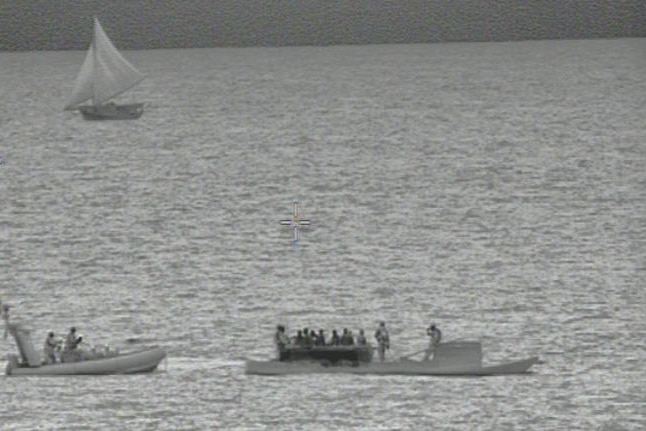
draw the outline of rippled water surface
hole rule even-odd
[[[11,319],[28,324],[38,349],[50,328],[62,334],[74,324],[92,345],[107,343],[125,349],[156,344],[166,348],[170,357],[150,375],[53,378],[0,378],[0,413],[2,430],[168,430],[245,429],[639,430],[646,427],[645,267],[646,257],[646,51],[643,39],[462,44],[136,51],[124,54],[150,77],[119,100],[147,102],[145,115],[134,122],[85,122],[77,113],[61,112],[85,52],[0,53],[0,156],[0,296],[13,306]],[[543,362],[530,375],[474,379],[332,375],[272,377],[244,376],[244,358],[270,358],[273,326],[373,330],[379,318],[388,321],[392,340],[391,359],[426,347],[424,329],[432,320],[441,326],[446,340],[481,339],[487,364],[539,354]],[[289,217],[294,198],[312,224],[302,229],[300,246],[290,245],[291,232],[278,221]],[[12,339],[0,340],[1,357],[16,350]]]

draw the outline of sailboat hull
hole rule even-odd
[[[79,108],[85,120],[132,120],[140,118],[143,113],[143,103],[139,103],[123,105],[118,105],[110,103],[110,104],[95,106],[83,106]]]

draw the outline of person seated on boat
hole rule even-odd
[[[344,346],[347,345],[348,345],[348,329],[346,328],[344,328],[342,333],[340,337],[340,345]]]
[[[341,345],[348,346],[354,345],[354,340],[352,335],[350,331],[346,328],[343,328],[343,333],[341,337]]]
[[[323,346],[326,344],[325,339],[324,333],[323,329],[319,329],[319,331],[318,335],[315,336],[314,343],[315,346]]]
[[[332,334],[329,342],[328,345],[335,346],[341,345],[340,344],[340,342],[341,340],[335,328],[333,331],[332,329]]]
[[[442,334],[439,328],[433,323],[427,328],[427,334],[430,338],[429,345],[425,353],[424,360],[428,360],[439,344],[441,342]]]
[[[53,332],[49,332],[44,345],[44,352],[45,360],[47,364],[53,364],[57,362],[56,357],[56,351],[60,346],[60,341],[55,338],[55,333]]]
[[[293,342],[294,345],[301,347],[305,344],[303,335],[302,330],[299,329],[297,332],[297,335],[294,337]]]
[[[310,332],[308,328],[304,328],[303,331],[303,346],[306,347],[311,347],[313,344],[313,340],[311,337]]]
[[[381,321],[379,327],[375,333],[375,337],[377,341],[378,345],[378,352],[380,360],[384,362],[385,356],[385,351],[389,349],[389,335],[385,325],[385,321]]]
[[[362,329],[359,330],[359,334],[357,337],[357,345],[360,346],[365,346],[367,345],[367,341],[365,336],[364,334],[364,330]]]

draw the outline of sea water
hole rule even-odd
[[[63,336],[73,324],[89,344],[107,344],[127,350],[156,344],[167,349],[168,358],[154,374],[130,376],[0,379],[0,428],[4,430],[201,430],[206,429],[387,430],[638,430],[646,427],[645,267],[646,257],[646,52],[643,38],[614,40],[132,51],[123,54],[149,78],[116,101],[146,103],[145,114],[137,121],[89,122],[76,113],[62,111],[86,52],[0,53],[0,247],[1,299],[11,305],[11,320],[26,323],[39,350],[49,329]],[[442,329],[444,340],[482,340],[486,365],[537,355],[543,360],[528,375],[482,378],[326,375],[267,377],[244,375],[244,359],[273,357],[273,329],[281,322],[292,336],[299,328],[365,330],[370,338],[382,318],[391,332],[390,360],[426,347],[425,329],[432,321]],[[311,225],[301,227],[299,245],[291,244],[292,232],[279,221],[290,218],[294,199]],[[0,341],[0,357],[16,351],[11,337]]]

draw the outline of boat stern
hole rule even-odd
[[[14,354],[8,354],[7,357],[7,363],[5,371],[6,376],[7,375],[12,375],[13,370],[19,367],[19,363],[18,356]]]

